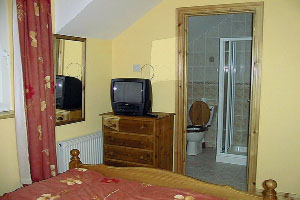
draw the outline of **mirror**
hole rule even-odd
[[[86,39],[77,37],[54,34],[53,38],[54,64],[56,79],[56,125],[60,125],[84,121],[85,117],[85,68],[86,62],[85,58],[86,52]]]

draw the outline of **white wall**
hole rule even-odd
[[[58,31],[63,28],[66,24],[80,13],[89,3],[93,1],[94,0],[58,0],[56,1],[55,2],[55,17],[60,20],[56,20],[55,23],[55,30]]]
[[[56,32],[60,34],[77,36],[91,38],[96,38],[101,39],[110,40],[114,38],[133,24],[159,3],[162,1],[160,0],[96,0],[90,1],[88,5],[86,3],[84,8],[80,10],[76,7],[72,6],[67,7],[61,4],[60,0],[56,0],[56,18],[60,20],[56,20]],[[68,2],[71,0],[63,0],[63,2]],[[72,16],[67,13],[69,12],[73,13]],[[74,13],[75,10],[78,13]]]

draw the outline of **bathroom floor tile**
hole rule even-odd
[[[216,154],[216,148],[205,148],[202,153],[195,156],[187,156],[186,161],[186,175],[206,182],[223,185],[229,185],[237,189],[241,190],[246,191],[246,173],[247,167],[245,166],[236,165],[224,163],[217,163],[215,158]]]

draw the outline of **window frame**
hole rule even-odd
[[[12,24],[8,17],[12,17],[12,13],[10,9],[9,1],[5,0],[0,2],[0,27],[1,25],[0,32],[0,119],[12,117],[14,116],[13,108],[12,87],[13,86],[12,79],[12,68],[11,70],[12,64],[12,35],[11,37],[12,31]]]

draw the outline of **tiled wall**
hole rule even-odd
[[[189,38],[188,55],[188,111],[193,102],[202,98],[206,98],[208,105],[218,106],[218,79],[219,57],[219,39],[226,37],[248,37],[252,35],[252,14],[235,14],[233,15],[224,15],[224,19],[220,22],[207,30],[204,34],[200,35],[196,38]],[[237,46],[238,55],[237,58],[237,64],[243,67],[237,68],[236,83],[235,118],[236,118],[235,122],[234,145],[243,146],[247,146],[248,123],[249,109],[249,102],[247,101],[249,98],[250,78],[251,42],[244,42]],[[208,147],[216,147],[217,123],[217,108],[216,110],[212,124],[205,136],[205,142]],[[190,120],[188,118],[188,124],[191,124]]]

